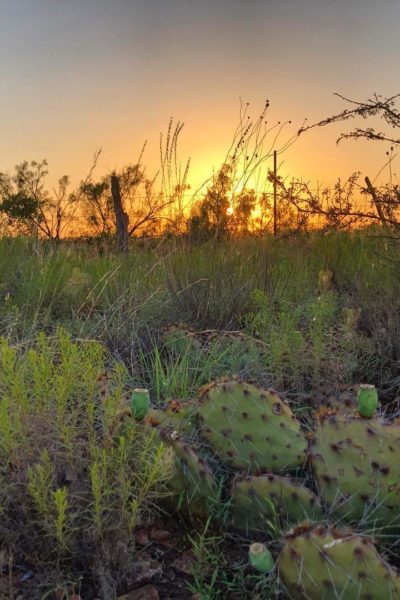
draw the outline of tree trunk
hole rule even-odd
[[[119,252],[128,253],[128,234],[129,218],[127,214],[123,209],[118,175],[112,173],[111,178],[111,190],[116,220],[116,226],[117,244]]]

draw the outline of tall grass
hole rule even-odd
[[[91,245],[65,243],[53,248],[45,244],[33,245],[26,239],[0,240],[0,331],[8,340],[27,341],[42,330],[52,333],[60,323],[77,339],[97,339],[127,365],[133,377],[146,379],[142,357],[151,355],[164,327],[175,322],[183,322],[197,330],[240,330],[257,339],[265,347],[267,358],[263,365],[270,374],[270,383],[282,389],[306,390],[319,385],[322,376],[329,385],[360,379],[374,382],[382,389],[391,388],[398,377],[400,314],[399,246],[396,242],[376,237],[373,231],[316,235],[276,240],[271,238],[238,240],[191,246],[186,241],[167,240],[157,243],[133,242],[129,256],[117,257],[104,247],[99,251]],[[321,290],[321,273],[330,273],[330,284],[326,290]],[[159,368],[172,370],[167,361]],[[233,363],[228,372],[237,371],[237,366]],[[155,360],[152,355],[148,367]]]

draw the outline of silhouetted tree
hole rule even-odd
[[[34,161],[30,163],[26,161],[16,166],[14,176],[2,173],[0,175],[0,212],[6,215],[10,226],[21,233],[40,234],[50,239],[60,239],[63,227],[72,220],[77,198],[72,194],[68,195],[69,178],[64,176],[58,180],[58,187],[51,196],[45,186],[45,180],[48,174],[46,160],[39,162]]]
[[[234,199],[232,212],[229,216],[228,225],[229,233],[234,236],[243,235],[251,233],[254,228],[253,213],[257,205],[257,195],[255,190],[247,190],[245,189],[238,193]]]
[[[398,129],[400,126],[400,112],[396,105],[400,97],[400,93],[388,98],[386,98],[375,93],[371,98],[365,101],[357,101],[347,98],[340,94],[336,93],[334,94],[349,104],[350,107],[334,115],[328,117],[312,125],[303,127],[299,130],[299,134],[303,133],[317,127],[325,126],[333,123],[350,120],[359,117],[363,119],[379,116],[387,125],[393,129]],[[400,138],[390,135],[390,133],[378,131],[373,127],[356,127],[351,131],[346,133],[342,133],[337,140],[337,143],[344,139],[364,139],[372,141],[383,141],[396,145],[400,145]]]
[[[267,118],[269,103],[267,99],[260,115],[253,120],[248,113],[250,103],[240,104],[239,122],[235,130],[222,167],[214,177],[207,181],[208,187],[203,199],[194,206],[188,224],[188,233],[197,239],[216,238],[253,232],[258,223],[263,229],[271,220],[265,189],[267,165],[272,158],[275,149],[281,154],[296,141],[298,135],[290,136],[281,143],[282,133],[290,121],[269,125]],[[266,212],[255,217],[256,209]]]
[[[344,182],[339,179],[333,188],[321,187],[314,190],[310,187],[309,183],[294,179],[288,184],[280,178],[277,179],[280,195],[280,204],[284,202],[296,212],[300,228],[311,227],[317,227],[321,229],[347,229],[356,226],[380,223],[387,227],[400,228],[400,190],[399,186],[386,185],[372,190],[362,186],[358,182],[360,174],[356,172]],[[367,198],[370,200],[362,202]]]
[[[146,142],[143,146],[137,163],[128,165],[114,173],[118,180],[121,209],[128,216],[128,226],[127,231],[129,236],[140,235],[147,235],[158,233],[165,228],[174,233],[180,232],[183,228],[184,210],[183,198],[188,187],[187,178],[190,163],[189,159],[182,170],[178,159],[178,140],[184,125],[179,122],[175,125],[172,118],[168,126],[166,135],[160,134],[160,171],[151,179],[146,177],[145,170],[142,166],[142,159],[146,146]],[[111,180],[108,175],[95,182],[89,182],[81,186],[83,197],[83,206],[90,232],[99,235],[109,234],[115,232],[117,228],[117,215],[111,187]]]
[[[14,175],[0,173],[0,211],[6,218],[11,229],[20,233],[41,236],[49,239],[58,240],[67,233],[71,233],[71,229],[76,220],[81,200],[81,192],[68,192],[69,177],[65,175],[58,180],[58,186],[50,193],[46,187],[46,180],[48,173],[47,160],[39,162],[33,161],[29,163],[26,161],[16,166]],[[85,185],[89,182],[101,151],[94,154],[92,165],[85,180]]]
[[[97,235],[105,235],[111,233],[114,225],[114,219],[111,194],[109,192],[109,185],[108,178],[104,178],[97,182],[88,182],[81,185],[82,203],[84,213],[89,225],[89,230]]]
[[[114,175],[118,180],[119,190],[122,210],[127,216],[127,230],[128,236],[151,234],[158,230],[161,222],[167,218],[166,210],[174,201],[174,197],[169,197],[155,190],[154,181],[147,179],[139,164],[129,165],[114,173],[112,177],[106,176],[96,182],[90,182],[81,186],[83,206],[90,232],[99,235],[111,234],[117,230],[117,215],[113,198],[111,181]]]
[[[340,182],[335,186],[334,194],[329,197],[326,189],[319,197],[312,193],[308,185],[296,183],[296,190],[284,190],[299,211],[305,211],[309,214],[318,215],[324,219],[326,224],[337,228],[362,223],[369,223],[379,221],[385,227],[400,227],[400,193],[399,186],[391,181],[388,185],[376,188],[368,176],[364,178],[365,186],[358,185],[357,181],[360,174],[354,174],[349,178],[347,187],[342,188]],[[397,106],[400,94],[395,95],[387,98],[376,93],[370,98],[365,101],[355,101],[337,93],[335,95],[351,106],[336,114],[323,119],[315,124],[303,127],[298,131],[299,135],[314,128],[357,118],[366,119],[378,117],[390,128],[395,130],[400,128],[400,111]],[[379,131],[373,126],[366,127],[356,127],[349,132],[341,133],[337,140],[337,144],[344,139],[362,139],[372,141],[383,141],[391,144],[391,149],[387,153],[389,160],[385,166],[391,166],[393,146],[400,145],[400,138],[387,131]],[[369,206],[363,207],[354,199],[353,192],[357,183],[361,196],[369,195]]]
[[[229,194],[232,186],[231,168],[228,164],[224,164],[215,176],[204,197],[194,208],[191,216],[188,221],[188,231],[191,236],[197,239],[207,239],[211,238],[220,239],[228,235],[229,231],[229,217],[228,210],[230,206]]]

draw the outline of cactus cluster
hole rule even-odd
[[[178,356],[188,354],[196,360],[200,355],[210,352],[215,345],[221,348],[237,348],[239,343],[243,351],[250,352],[260,348],[261,344],[257,340],[249,337],[237,331],[233,331],[229,332],[225,331],[209,330],[201,332],[194,331],[191,327],[184,323],[177,323],[169,326],[164,330],[162,338],[163,347],[174,356]]]
[[[373,387],[359,387],[357,401],[355,389],[332,405],[316,411],[314,432],[305,434],[299,420],[274,391],[266,391],[253,384],[232,379],[212,383],[202,389],[197,399],[182,403],[172,400],[164,410],[150,409],[142,422],[157,428],[159,440],[167,447],[166,466],[171,472],[169,487],[180,508],[192,514],[206,517],[222,496],[228,503],[228,524],[248,535],[276,536],[277,531],[295,527],[286,537],[277,564],[281,580],[291,597],[328,600],[400,598],[400,580],[397,574],[378,553],[372,541],[359,533],[360,529],[376,532],[382,537],[400,533],[400,463],[396,460],[400,453],[400,424],[386,424],[376,416],[377,394]],[[249,554],[250,565],[267,574],[273,567],[273,561],[265,544],[255,543],[256,555]],[[328,524],[331,519],[355,526],[355,531],[338,530]]]
[[[195,353],[201,351],[202,345],[200,341],[192,330],[183,324],[175,324],[177,325],[172,325],[165,330],[163,337],[164,346],[174,355],[180,355],[190,353],[188,352]]]

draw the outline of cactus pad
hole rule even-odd
[[[355,386],[341,386],[341,390],[334,390],[322,404],[321,409],[325,408],[331,409],[331,413],[349,416],[355,416],[357,413],[357,396],[358,388]]]
[[[381,557],[370,540],[350,532],[343,532],[333,529],[318,528],[311,530],[306,527],[299,527],[288,538],[278,560],[280,576],[292,599],[323,600],[395,600],[400,598],[400,580],[398,575]]]
[[[180,440],[175,440],[162,431],[160,436],[164,444],[167,446],[166,453],[165,465],[171,474],[167,484],[173,495],[178,497],[179,503],[179,507],[190,513],[200,515],[207,515],[209,507],[212,502],[217,496],[217,486],[212,472],[204,460],[195,449]]]
[[[280,473],[304,465],[307,443],[298,422],[290,409],[278,396],[275,392],[263,390],[257,386],[233,380],[211,384],[203,390],[199,412],[203,425],[201,431],[202,435],[211,445],[216,454],[231,466],[250,473],[267,472]]]
[[[165,330],[163,338],[164,344],[170,351],[173,355],[183,355],[189,353],[199,353],[202,346],[194,331],[181,324],[171,325]]]
[[[235,527],[249,531],[264,531],[269,528],[271,522],[276,523],[282,528],[286,527],[288,524],[293,525],[307,519],[311,520],[320,518],[322,514],[320,503],[314,493],[305,486],[297,484],[289,478],[268,474],[270,475],[251,476],[234,480],[232,491],[232,520]]]
[[[400,425],[385,425],[376,419],[366,419],[334,416],[326,419],[317,426],[310,456],[317,481],[320,495],[327,505],[332,508],[336,515],[349,521],[375,527],[400,526],[400,464],[398,460],[400,453]]]
[[[169,402],[165,409],[150,409],[145,419],[145,423],[154,427],[158,427],[169,434],[173,434],[177,436],[189,436],[194,428],[196,420],[196,413],[197,407],[193,405],[190,401],[183,403],[174,400]]]

